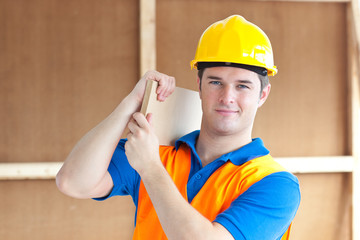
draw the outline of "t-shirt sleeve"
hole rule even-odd
[[[294,218],[300,203],[300,191],[298,179],[293,174],[286,172],[278,172],[267,176],[258,182],[254,184],[234,201],[229,208],[217,216],[218,217],[214,220],[222,225],[232,234],[235,239],[240,240],[244,239],[248,240],[253,239],[255,240],[278,239],[284,234]]]
[[[108,172],[109,172],[112,178],[114,186],[112,190],[109,195],[102,198],[93,198],[96,200],[101,201],[117,195],[131,195],[135,203],[137,198],[138,188],[140,181],[140,177],[138,174],[130,165],[125,154],[125,145],[126,139],[121,139],[115,150],[108,168]]]

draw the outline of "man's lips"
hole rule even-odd
[[[226,115],[224,116],[235,114],[239,112],[237,110],[225,109],[216,109],[216,112],[222,115]]]

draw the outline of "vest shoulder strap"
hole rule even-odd
[[[214,172],[209,178],[199,192],[194,198],[191,204],[202,214],[211,221],[215,220],[216,216],[228,208],[235,199],[243,193],[251,186],[265,177],[276,172],[284,171],[285,169],[275,161],[274,161],[270,155],[266,155],[249,161],[239,166],[234,164],[229,161]]]

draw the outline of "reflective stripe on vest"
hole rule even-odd
[[[284,168],[274,161],[270,155],[266,155],[249,161],[239,166],[233,164],[229,161],[223,165],[212,174],[191,202],[192,206],[210,221],[214,221],[217,215],[226,210],[235,199],[244,192],[252,185],[268,175],[277,172],[284,171]],[[165,167],[184,199],[188,200],[187,195],[187,184],[191,166],[191,153],[189,148],[186,144],[182,144],[177,151],[174,147],[170,147],[160,146],[160,156]],[[167,238],[161,226],[160,222],[142,181],[141,180],[139,190],[136,225],[133,238],[138,240],[151,239],[158,240]],[[286,233],[283,235],[282,240],[289,240],[290,225]]]

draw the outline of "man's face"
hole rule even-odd
[[[253,124],[257,110],[265,101],[270,91],[270,83],[262,92],[259,98],[259,94],[261,86],[260,81],[256,73],[245,69],[232,67],[213,67],[205,69],[201,83],[200,97],[202,101],[203,116],[202,125],[202,129],[216,135],[226,135],[251,134]]]

